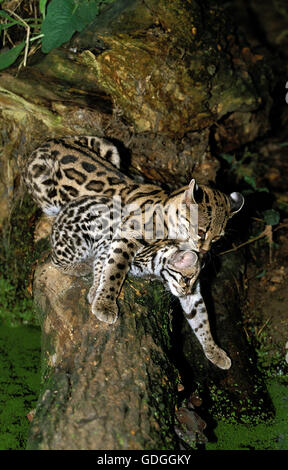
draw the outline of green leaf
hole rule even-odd
[[[87,1],[87,0],[80,3],[73,16],[73,22],[76,30],[79,32],[88,24],[92,21],[93,18],[97,15],[99,11],[98,2],[94,1]]]
[[[283,201],[279,201],[278,205],[279,209],[287,214],[288,212],[288,203],[287,203]]]
[[[42,42],[42,52],[47,53],[53,49],[58,47],[70,39],[75,31],[75,29],[72,23],[72,19],[74,4],[73,0],[52,0],[48,6],[46,16],[42,24],[41,31],[44,35]]]
[[[255,181],[254,177],[248,175],[244,175],[244,179],[246,183],[247,182],[253,189],[257,189],[257,185]]]
[[[0,31],[7,28],[8,27],[14,26],[16,24],[21,25],[23,28],[23,22],[12,17],[5,11],[4,10],[0,10],[0,17],[2,17],[10,21],[9,23],[4,24],[0,24]]]
[[[257,191],[260,192],[264,192],[269,193],[269,189],[265,187],[261,187],[263,188],[257,188]]]
[[[279,212],[274,210],[275,209],[271,209],[267,210],[263,213],[264,217],[264,221],[265,221],[267,225],[276,225],[278,224],[280,220],[280,216]]]
[[[2,10],[0,10],[0,16],[1,16],[8,19],[12,21],[14,21],[14,20],[6,11]]]
[[[10,23],[0,24],[0,32],[4,30],[9,28],[9,27],[13,26],[19,22],[16,21],[14,21]]]
[[[47,0],[40,0],[39,5],[39,9],[41,14],[44,19],[45,19],[46,13],[46,6]]]
[[[11,49],[0,54],[0,70],[2,70],[8,67],[14,63],[24,48],[25,46],[25,41],[22,41],[21,43]]]
[[[98,12],[98,1],[94,0],[77,2],[74,0],[51,0],[47,8],[46,16],[42,24],[41,31],[44,35],[42,42],[42,51],[46,53],[68,41],[76,31],[80,32],[87,24],[91,22]]]
[[[261,278],[265,276],[266,274],[266,270],[264,270],[255,277],[257,278]]]
[[[234,160],[234,156],[230,154],[226,154],[224,153],[219,156],[222,158],[230,164],[232,164]]]

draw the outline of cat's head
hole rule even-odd
[[[198,204],[198,249],[202,252],[206,252],[210,249],[211,245],[224,235],[225,230],[228,220],[242,209],[244,202],[244,198],[239,192],[234,192],[229,195],[227,195],[218,190],[209,187],[204,185],[198,186],[194,178],[192,179],[184,195],[186,207],[190,209],[191,205]]]
[[[173,295],[179,297],[188,295],[193,292],[193,288],[201,270],[201,265],[198,253],[192,250],[188,251],[180,250],[177,248],[168,256],[167,256],[160,274],[162,279]]]

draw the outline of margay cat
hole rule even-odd
[[[32,154],[28,162],[25,181],[34,198],[46,214],[54,216],[70,201],[86,195],[120,196],[123,207],[135,202],[143,215],[148,205],[149,223],[154,217],[153,209],[162,203],[163,240],[167,239],[169,227],[174,226],[175,218],[171,218],[168,208],[174,207],[179,224],[176,238],[183,243],[178,245],[178,250],[182,250],[184,242],[189,242],[189,251],[194,248],[207,252],[211,243],[223,235],[227,220],[242,208],[244,198],[238,193],[233,193],[229,196],[205,186],[199,188],[193,179],[189,185],[170,194],[155,185],[145,184],[137,184],[118,170],[115,165],[119,167],[119,156],[115,147],[107,141],[94,137],[70,137],[62,139],[54,139],[43,145]],[[142,248],[137,230],[122,233],[123,225],[119,225],[117,233],[109,247],[108,259],[111,259],[101,274],[111,283],[111,276],[123,279],[135,257],[140,256]],[[114,322],[117,316],[117,308],[108,298],[104,282],[97,291],[97,308],[93,311],[103,321]],[[198,313],[193,308],[194,302],[201,306],[202,316],[206,311],[198,283],[195,292],[180,298],[184,311],[190,316],[191,324],[197,324]],[[191,231],[190,216],[190,206],[198,203],[199,225],[198,235]],[[144,223],[149,235],[145,240],[156,253],[158,248],[153,229]],[[230,361],[221,349],[222,357],[217,359],[210,354],[210,359],[222,368],[230,368]],[[127,222],[133,221],[133,212],[125,221],[127,231]],[[203,324],[207,321],[207,328],[203,330],[205,335],[209,329],[209,324],[205,316]],[[112,264],[112,255],[116,261]],[[79,225],[75,228],[80,231]],[[127,254],[123,258],[122,253]]]
[[[107,197],[120,196],[122,204],[127,206],[134,203],[141,208],[149,206],[153,208],[161,204],[164,211],[164,230],[163,239],[167,238],[167,232],[172,224],[168,217],[170,207],[176,207],[179,239],[188,240],[198,243],[198,248],[204,251],[208,251],[211,244],[222,236],[229,218],[239,211],[243,205],[244,200],[241,194],[234,192],[229,196],[205,186],[199,187],[193,178],[189,185],[170,193],[155,185],[147,184],[138,184],[130,178],[119,171],[120,159],[116,146],[105,140],[96,137],[80,136],[50,140],[33,152],[27,163],[24,179],[30,192],[37,203],[48,216],[56,216],[61,207],[65,206],[70,200],[86,195],[103,195]],[[198,205],[198,236],[191,230],[190,209],[194,204]],[[154,242],[153,237],[146,240],[150,243]]]
[[[132,252],[124,251],[129,244],[128,240],[123,240],[122,250],[117,243],[117,249],[113,248],[114,240],[107,236],[107,229],[111,223],[111,213],[113,209],[112,199],[98,196],[84,196],[70,202],[62,209],[56,218],[52,228],[51,240],[52,244],[52,263],[58,268],[69,274],[82,275],[91,271],[93,265],[93,284],[88,294],[88,299],[92,306],[92,312],[101,320],[112,322],[116,321],[117,299],[126,274],[129,268],[132,275],[152,279],[160,279],[171,292],[179,298],[185,316],[203,348],[206,357],[220,368],[225,369],[230,368],[231,362],[226,353],[215,344],[211,335],[207,312],[199,290],[198,276],[201,268],[198,253],[188,247],[185,251],[183,243],[172,240],[161,240],[152,245],[148,245],[143,240],[137,241],[141,248],[134,246]],[[102,313],[110,310],[111,318],[104,317]],[[134,251],[139,248],[134,258]],[[128,259],[127,269],[125,263]]]

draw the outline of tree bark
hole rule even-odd
[[[171,310],[168,299],[163,296],[162,285],[151,286],[146,282],[128,278],[120,298],[120,316],[116,324],[112,326],[99,321],[91,314],[86,298],[88,280],[63,275],[47,262],[38,268],[35,274],[34,293],[42,328],[42,352],[43,387],[30,430],[28,449],[90,449],[104,450],[167,449],[175,449],[179,445],[174,429],[174,422],[178,375],[169,357]]]

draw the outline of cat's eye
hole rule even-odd
[[[216,236],[212,239],[212,243],[213,243],[217,241],[221,238],[220,236]]]
[[[183,279],[186,285],[190,283],[190,278],[188,277],[184,277]]]

